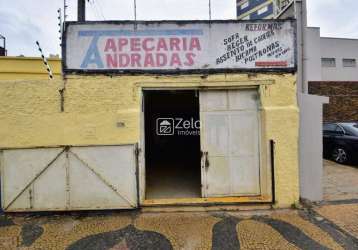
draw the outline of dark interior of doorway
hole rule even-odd
[[[145,136],[146,191],[146,199],[190,198],[201,197],[201,181],[200,158],[200,132],[199,128],[180,129],[173,128],[173,121],[175,126],[180,122],[179,126],[183,125],[184,120],[192,123],[199,120],[199,99],[198,92],[194,90],[178,90],[174,91],[152,90],[150,91],[144,91]]]

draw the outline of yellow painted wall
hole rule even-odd
[[[20,57],[0,56],[0,80],[13,80],[26,79],[30,80],[39,79],[49,79],[48,74],[45,66],[43,63],[42,58],[38,57]],[[61,59],[53,58],[47,59],[55,79],[60,79],[61,75]]]
[[[119,76],[115,77],[99,76],[69,76],[65,83],[61,80],[5,81],[0,81],[0,148],[6,148],[43,147],[61,145],[107,145],[137,143],[140,139],[141,91],[143,87],[171,87],[175,88],[190,87],[207,88],[216,87],[259,86],[262,105],[262,113],[263,139],[266,143],[271,139],[276,141],[275,161],[276,197],[279,207],[287,207],[298,201],[299,197],[298,176],[298,135],[299,117],[296,96],[296,87],[295,76],[291,74],[215,74],[208,77],[203,77],[199,75],[179,76]],[[64,95],[64,112],[61,112],[61,98],[59,90],[65,88]],[[118,122],[123,122],[125,127],[117,126]]]

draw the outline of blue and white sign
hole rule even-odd
[[[214,21],[210,23],[205,21],[196,21],[136,22],[105,22],[69,23],[66,28],[64,52],[65,65],[65,71],[116,71],[120,72],[131,71],[162,71],[236,69],[295,69],[295,24],[293,20],[287,21],[256,21],[252,22],[232,21]]]

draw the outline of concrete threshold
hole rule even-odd
[[[212,205],[208,206],[202,205],[174,205],[166,206],[168,205],[156,206],[146,206],[140,208],[141,212],[146,213],[161,213],[184,212],[235,212],[246,211],[244,212],[250,211],[254,212],[255,211],[261,211],[265,210],[267,211],[272,209],[272,206],[267,204],[251,204],[253,205],[245,204],[241,204],[239,205]]]

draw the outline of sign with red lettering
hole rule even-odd
[[[81,23],[71,22],[67,24],[63,48],[64,68],[65,72],[77,71],[90,72],[128,72],[151,71],[155,72],[202,71],[215,71],[264,69],[273,70],[295,70],[295,22],[291,20],[284,21],[276,20],[263,21],[174,21],[122,22],[91,22]]]

